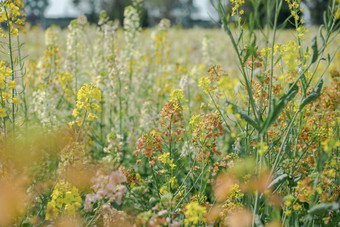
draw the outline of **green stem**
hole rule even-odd
[[[13,80],[15,79],[14,72],[13,54],[12,45],[11,28],[11,26],[9,24],[9,16],[7,10],[7,8],[5,8],[7,20],[8,31],[9,41],[8,45],[9,49],[10,61],[12,73],[11,78]],[[15,106],[13,102],[12,103],[12,126],[13,134],[15,137]],[[14,97],[15,93],[15,88],[13,88],[12,91],[12,98]]]

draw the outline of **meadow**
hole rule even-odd
[[[232,13],[228,14],[219,0],[214,3],[221,19],[221,28],[210,29],[198,28],[184,29],[180,26],[171,26],[169,19],[162,19],[157,27],[141,29],[139,22],[140,1],[136,1],[124,10],[124,26],[119,25],[102,11],[98,25],[89,24],[84,15],[72,21],[66,30],[53,25],[46,30],[25,23],[24,6],[21,0],[1,1],[0,16],[1,29],[0,56],[0,226],[149,226],[227,226],[232,227],[263,226],[268,227],[291,226],[338,226],[340,221],[339,202],[340,181],[339,176],[339,114],[340,52],[339,25],[340,1],[332,1],[320,27],[307,26],[299,16],[302,11],[298,0],[274,0],[267,4],[273,13],[262,28],[256,13],[244,16],[243,1],[232,0]],[[286,21],[295,28],[281,30],[277,20],[282,4],[288,4],[291,14]],[[253,0],[253,8],[259,7],[260,1]]]

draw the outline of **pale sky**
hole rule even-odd
[[[78,9],[73,6],[72,1],[73,0],[49,0],[50,4],[45,13],[46,18],[47,17],[76,17],[80,15],[82,14],[80,13]],[[200,19],[210,20],[210,16],[208,16],[214,12],[210,5],[209,0],[195,0],[194,3],[197,7],[199,10],[198,14],[195,14],[193,17],[196,19],[202,18]]]

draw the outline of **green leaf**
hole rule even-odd
[[[298,86],[295,84],[290,87],[289,91],[280,98],[277,104],[275,98],[273,101],[274,108],[272,110],[268,115],[261,129],[261,133],[265,132],[269,127],[272,123],[273,124],[290,100],[292,100],[298,92]]]
[[[321,39],[323,47],[324,45],[325,47],[325,44],[326,42],[324,37],[322,33],[322,29],[324,26],[325,25],[321,25],[319,29],[319,35]]]
[[[237,41],[237,46],[241,40],[242,36],[243,38],[243,33],[244,31],[242,28]]]
[[[309,211],[309,214],[312,215],[316,215],[321,214],[321,215],[325,212],[327,212],[331,210],[335,211],[338,210],[339,210],[339,204],[334,202],[332,203],[322,203],[312,207]]]
[[[241,109],[241,108],[234,104],[228,101],[227,100],[227,105],[232,105],[233,112],[236,113],[240,114],[241,118],[246,121],[246,122],[252,126],[257,130],[259,130],[259,128],[256,122]]]
[[[270,188],[283,182],[288,178],[288,174],[283,174],[279,176],[272,181],[268,186],[268,188]]]
[[[321,79],[319,83],[317,85],[314,91],[310,93],[307,97],[303,99],[299,107],[300,112],[305,106],[318,98],[321,94],[321,92],[323,84],[323,80]]]
[[[313,50],[312,54],[311,63],[317,62],[316,61],[319,55],[318,51],[317,42],[317,38],[318,37],[314,36],[312,42],[312,52]]]
[[[246,54],[242,63],[243,65],[246,62],[249,56],[253,56],[256,57],[256,35],[254,35],[254,38],[252,42],[249,46],[246,47]]]

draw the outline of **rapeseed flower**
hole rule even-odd
[[[206,214],[207,210],[207,208],[202,206],[197,202],[196,201],[188,204],[185,207],[186,210],[184,212],[185,216],[184,223],[186,226],[195,226],[199,224],[201,222],[205,222],[205,218],[204,215]]]

